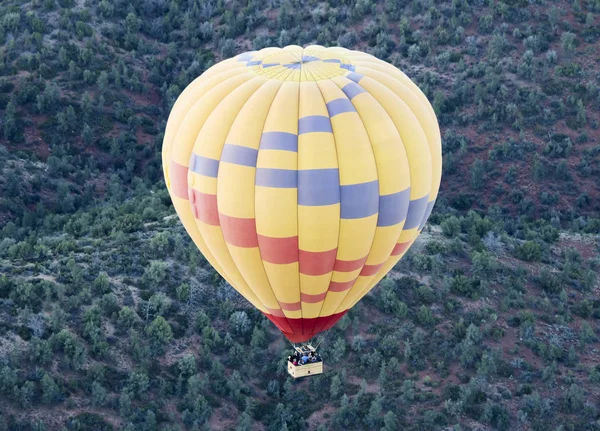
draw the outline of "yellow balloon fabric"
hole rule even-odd
[[[366,53],[341,48],[287,46],[247,52],[214,65],[189,85],[174,104],[166,127],[162,156],[166,184],[179,217],[198,248],[219,273],[252,304],[266,315],[293,342],[304,342],[333,325],[386,275],[416,239],[432,210],[441,180],[441,140],[436,116],[425,95],[402,71]]]

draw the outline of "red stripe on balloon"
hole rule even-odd
[[[258,244],[262,260],[275,264],[286,264],[293,263],[298,261],[298,237],[277,238],[260,235],[258,235]]]
[[[182,165],[176,162],[171,161],[170,165],[169,174],[170,190],[176,197],[188,200],[188,167]]]
[[[405,252],[408,248],[412,242],[408,241],[410,242],[401,243],[397,243],[394,248],[391,254],[391,256],[396,256],[400,255]]]
[[[383,263],[375,265],[365,265],[362,269],[360,273],[361,276],[371,276],[377,274],[383,265]]]
[[[255,220],[254,218],[241,218],[229,216],[219,212],[219,217],[224,239],[229,244],[235,246],[247,248],[257,247],[258,245]]]
[[[333,292],[343,292],[348,290],[352,287],[356,280],[356,279],[353,280],[345,282],[339,282],[331,281],[329,285],[328,291]]]
[[[332,272],[336,261],[337,247],[331,250],[320,252],[314,252],[302,250],[299,250],[299,272],[305,275],[317,276],[326,274]]]
[[[366,257],[360,259],[347,261],[348,260],[340,260],[336,259],[335,263],[334,270],[340,272],[350,272],[362,268],[367,259],[368,256],[364,256]]]
[[[313,294],[301,293],[301,301],[307,303],[318,303],[324,301],[325,298],[327,294],[327,291],[320,294]]]
[[[192,206],[192,211],[195,218],[207,224],[215,226],[219,226],[219,217],[217,205],[217,199],[216,195],[210,194],[206,194],[189,187],[188,192],[189,199]]]
[[[282,310],[289,311],[300,311],[301,309],[301,303],[300,301],[291,303],[287,303],[279,301],[279,304]]]
[[[278,308],[279,309],[268,308],[267,306],[267,310],[270,315],[277,317],[285,317],[285,315],[282,310]]]

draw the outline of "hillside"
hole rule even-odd
[[[149,430],[451,430],[600,431],[600,158],[600,4],[597,0],[553,1],[383,1],[361,0],[314,1],[144,0],[3,0],[0,6],[0,387],[0,430]],[[207,263],[188,238],[174,212],[163,181],[160,152],[163,131],[170,108],[185,85],[216,62],[250,49],[314,43],[360,49],[398,66],[421,87],[436,109],[443,137],[444,171],[439,200],[421,237],[392,273],[328,333],[322,343],[326,374],[294,382],[284,372],[289,345],[272,324],[249,306]]]

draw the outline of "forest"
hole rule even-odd
[[[333,430],[478,431],[600,431],[600,0],[132,0],[1,0],[0,15],[0,430],[20,431]],[[443,181],[433,213],[417,242],[386,278],[326,334],[321,349],[326,373],[294,381],[285,370],[291,346],[271,323],[221,278],[192,243],[176,215],[163,179],[161,156],[163,133],[170,109],[185,86],[215,63],[246,51],[290,44],[340,46],[367,52],[400,68],[424,91],[434,107],[442,133]]]

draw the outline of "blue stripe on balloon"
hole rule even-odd
[[[344,113],[353,112],[357,112],[350,100],[346,98],[340,98],[331,101],[326,105],[328,110],[329,116],[332,117]]]
[[[354,82],[350,82],[342,88],[342,90],[346,95],[349,99],[352,99],[358,95],[365,92],[365,91],[362,87],[355,83]]]
[[[221,162],[225,162],[244,166],[255,167],[257,159],[258,154],[258,150],[251,148],[237,145],[229,144],[225,144],[221,156]]]
[[[341,219],[355,219],[367,217],[377,214],[379,206],[379,186],[378,179],[370,182],[341,186]]]
[[[364,77],[364,75],[354,72],[350,72],[346,77],[351,80],[358,84],[360,80]]]
[[[383,227],[395,225],[405,220],[407,215],[410,201],[410,188],[396,193],[385,195],[380,195],[379,200],[378,221],[377,226]]]
[[[299,128],[299,134],[311,133],[316,132],[324,132],[333,133],[329,117],[325,116],[314,115],[300,118],[298,126]]]
[[[281,150],[288,151],[297,152],[298,148],[298,136],[292,133],[273,131],[275,132],[264,132],[262,135],[259,150]]]
[[[425,196],[411,201],[408,209],[408,213],[406,219],[403,229],[406,230],[416,228],[421,224],[422,220],[427,208],[428,200],[429,195],[425,195]]]
[[[298,171],[294,170],[267,168],[257,168],[255,183],[258,186],[281,188],[296,188],[298,183]]]
[[[217,160],[197,155],[192,153],[190,160],[189,170],[202,175],[215,178],[218,176],[219,160]]]
[[[339,172],[336,167],[331,169],[298,170],[298,204],[308,206],[320,206],[336,204],[340,202]]]
[[[421,222],[419,226],[419,230],[423,229],[423,228],[432,212],[433,208],[435,204],[435,200],[434,200],[427,203],[427,207]]]

